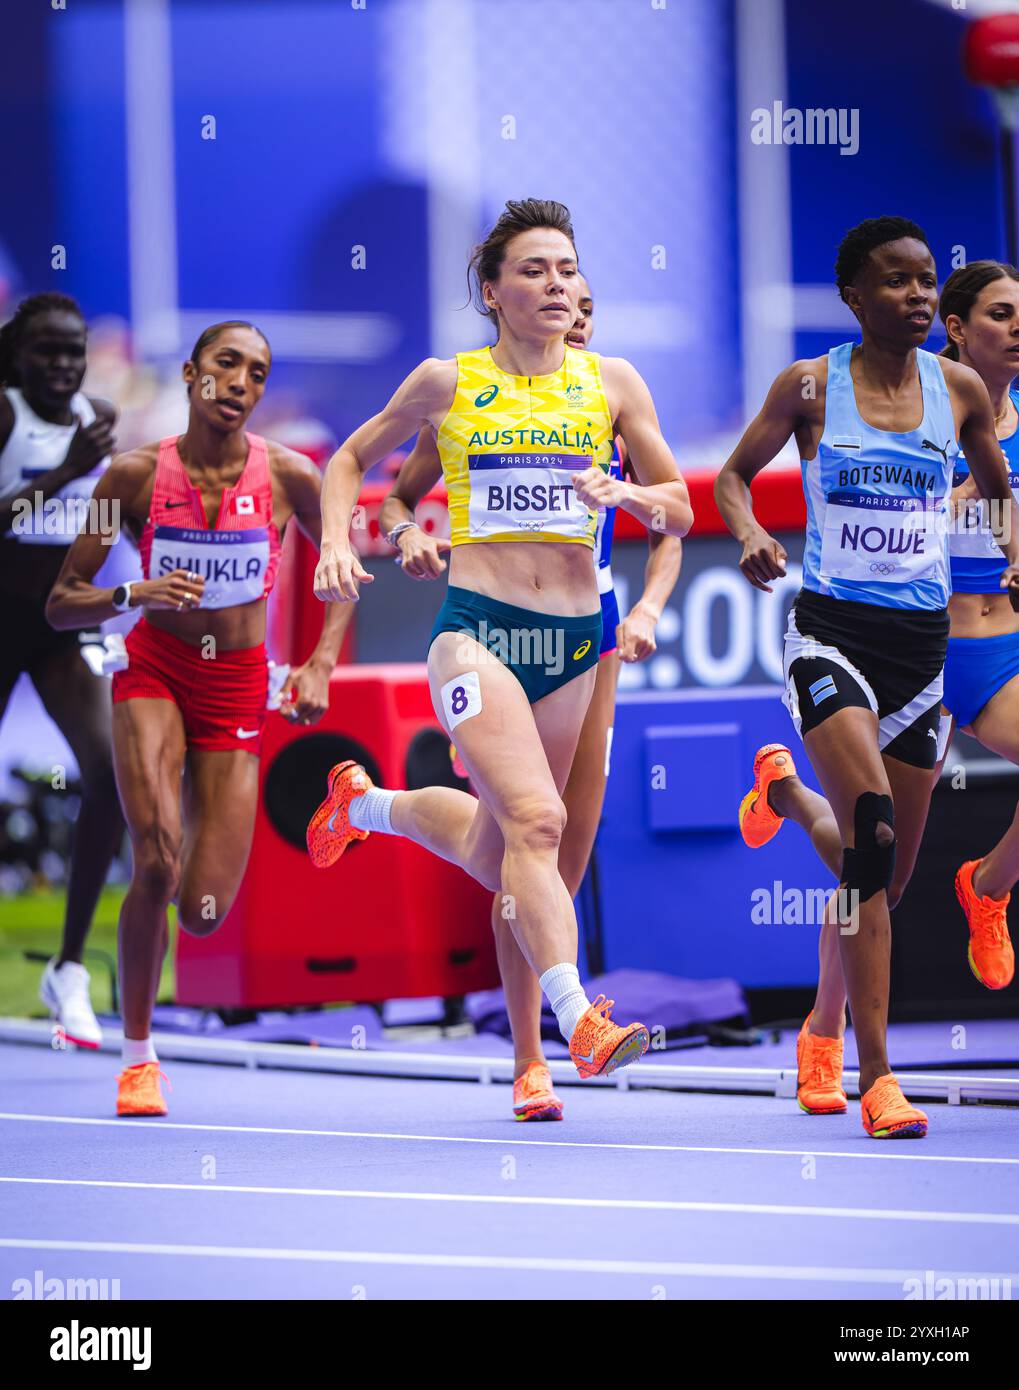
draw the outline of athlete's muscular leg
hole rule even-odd
[[[807,832],[818,855],[837,880],[841,873],[842,843],[839,827],[828,801],[808,787],[796,775],[770,783],[768,797],[769,806],[778,814],[796,822]],[[833,899],[833,910],[826,913],[819,937],[818,951],[819,963],[818,987],[809,1027],[811,1033],[827,1037],[840,1037],[844,1033],[846,996],[839,945],[839,924],[836,918],[837,900]]]
[[[112,744],[112,707],[109,680],[91,674],[76,645],[62,644],[30,674],[46,710],[68,742],[78,764],[83,792],[72,843],[62,946],[57,965],[68,961],[81,962],[85,941],[92,922],[98,898],[123,835],[124,825],[114,774]]]
[[[802,827],[810,837],[816,851],[824,864],[837,876],[841,870],[842,843],[837,822],[828,801],[803,783],[797,775],[770,783],[767,803],[777,814],[793,821]]]
[[[1019,766],[1019,676],[1015,676],[998,691],[973,721],[971,733],[987,748]],[[1001,900],[1011,891],[1019,877],[1019,807],[1008,830],[982,860],[973,876],[974,889],[983,896]]]
[[[571,898],[575,898],[587,867],[601,815],[606,783],[607,736],[613,720],[619,665],[618,655],[614,651],[600,658],[594,689],[571,765],[550,758],[550,766],[567,811],[567,822],[559,848],[558,869]],[[507,922],[502,918],[502,894],[495,894],[492,915],[500,971],[514,1043],[516,1076],[521,1075],[531,1061],[543,1060],[540,1032],[542,997],[538,979],[521,952]],[[536,717],[540,719],[541,700],[534,708]]]
[[[891,797],[891,788],[877,744],[877,717],[870,710],[847,708],[837,712],[805,736],[804,744],[839,826],[844,850],[857,850],[877,861],[895,842],[895,831],[875,814],[872,798]],[[857,900],[850,899],[851,921],[838,927],[838,946],[858,1047],[861,1092],[868,1090],[879,1076],[889,1072],[886,1043],[890,966],[891,931],[886,888],[873,889],[871,868],[860,868],[864,883]],[[865,837],[857,846],[857,827],[862,821]]]
[[[932,772],[883,755],[883,761],[895,809],[896,856],[894,877],[887,896],[890,912],[898,905],[912,876],[926,824],[934,782]]]
[[[119,950],[124,1036],[134,1039],[147,1039],[167,942],[167,907],[178,891],[182,837],[180,799],[186,745],[182,715],[173,700],[131,699],[115,703],[113,714],[114,754],[117,784],[133,849],[133,875],[119,915]]]
[[[566,815],[550,766],[550,760],[571,762],[595,678],[594,667],[540,701],[533,712],[517,679],[479,644],[457,633],[438,636],[428,655],[433,703],[452,738],[439,691],[450,679],[474,670],[479,674],[481,709],[455,725],[455,744],[480,796],[480,802],[451,789],[433,788],[397,795],[391,808],[393,828],[461,866],[489,887],[501,886],[512,931],[533,969],[539,974],[559,962],[576,960],[576,919],[571,899],[558,873],[558,852]],[[462,802],[474,808],[469,822]]]
[[[578,893],[589,863],[603,809],[607,780],[606,768],[609,732],[613,725],[620,661],[617,653],[613,651],[604,655],[598,663],[594,689],[562,796],[567,810],[567,824],[560,847],[559,871],[572,897]]]
[[[933,773],[882,755],[894,807],[896,848],[894,876],[886,895],[889,913],[897,906],[913,872],[928,813],[930,799],[940,766]],[[834,898],[820,935],[819,952],[820,967],[818,993],[809,1031],[826,1036],[841,1036],[845,1025],[846,989],[842,972],[839,939],[845,924],[837,919],[838,900]]]
[[[178,908],[179,926],[193,935],[209,935],[224,921],[231,907],[248,861],[257,811],[258,781],[258,757],[245,750],[201,750],[192,748],[188,751],[184,798],[185,821]]]

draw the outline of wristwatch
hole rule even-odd
[[[130,597],[133,586],[136,581],[131,581],[120,584],[116,587],[113,594],[112,601],[114,608],[119,612],[123,612],[128,610],[130,606]]]
[[[409,529],[418,525],[415,521],[409,520],[397,524],[390,532],[386,534],[385,539],[390,546],[397,548],[396,542],[400,534]]]

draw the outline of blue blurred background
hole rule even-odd
[[[997,121],[990,97],[962,75],[964,26],[978,15],[1017,8],[987,0],[747,0],[70,0],[66,8],[25,4],[7,15],[0,59],[0,120],[8,134],[0,242],[0,313],[26,293],[55,288],[78,297],[91,324],[89,390],[118,403],[122,449],[184,427],[179,367],[204,325],[219,318],[253,318],[272,341],[275,368],[254,428],[288,441],[340,439],[380,406],[418,360],[490,342],[488,326],[467,303],[466,257],[509,197],[557,197],[572,209],[581,264],[595,293],[596,350],[631,358],[651,387],[666,436],[684,470],[717,469],[782,366],[854,336],[854,322],[833,288],[834,251],[846,229],[867,216],[902,213],[926,228],[943,279],[961,261],[1005,254]],[[771,690],[774,738],[792,733],[778,699],[782,616],[799,581],[796,567],[771,601],[741,583],[730,542],[693,536],[653,662],[625,671],[623,702],[683,691]],[[380,561],[371,628],[359,637],[360,659],[417,659],[440,586],[407,586]],[[14,760],[74,762],[23,680],[0,733],[0,777]],[[755,144],[754,111],[841,108],[855,133],[851,146]],[[621,599],[635,599],[646,552],[641,542],[622,543],[615,564]],[[810,967],[810,935],[788,958],[754,965],[760,983],[776,983]],[[66,249],[66,269],[52,269],[55,248]],[[610,784],[607,824],[620,809]]]

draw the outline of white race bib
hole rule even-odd
[[[968,498],[957,505],[957,511],[952,521],[949,539],[949,551],[952,556],[995,561],[1004,564],[1004,558],[991,530],[989,504],[984,498]],[[1019,474],[1009,471],[1009,483],[1014,495],[1019,496]]]
[[[21,492],[31,503],[31,509],[18,509],[11,530],[15,538],[37,544],[70,545],[90,518],[90,500],[101,475],[102,468],[74,479],[45,500],[35,495],[41,479],[51,472],[51,467],[22,467]]]
[[[589,456],[548,453],[488,453],[469,455],[469,536],[479,538],[512,531],[540,533],[547,531],[557,536],[580,539],[590,534],[591,511],[578,497],[572,484],[573,474],[588,469],[593,462]]]
[[[270,552],[268,528],[225,531],[157,526],[154,531],[148,576],[153,579],[165,576],[177,569],[189,570],[200,575],[206,581],[200,605],[202,609],[216,609],[244,604],[263,597]]]
[[[865,582],[909,583],[925,577],[943,556],[946,521],[944,500],[924,497],[896,497],[850,492],[828,494],[821,550],[820,572],[823,577]]]
[[[450,733],[462,721],[482,712],[483,706],[478,671],[468,671],[451,679],[441,687],[440,696]]]

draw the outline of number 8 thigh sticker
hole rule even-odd
[[[474,670],[455,677],[442,686],[440,692],[442,705],[451,732],[460,722],[481,712],[482,708],[479,673]]]

